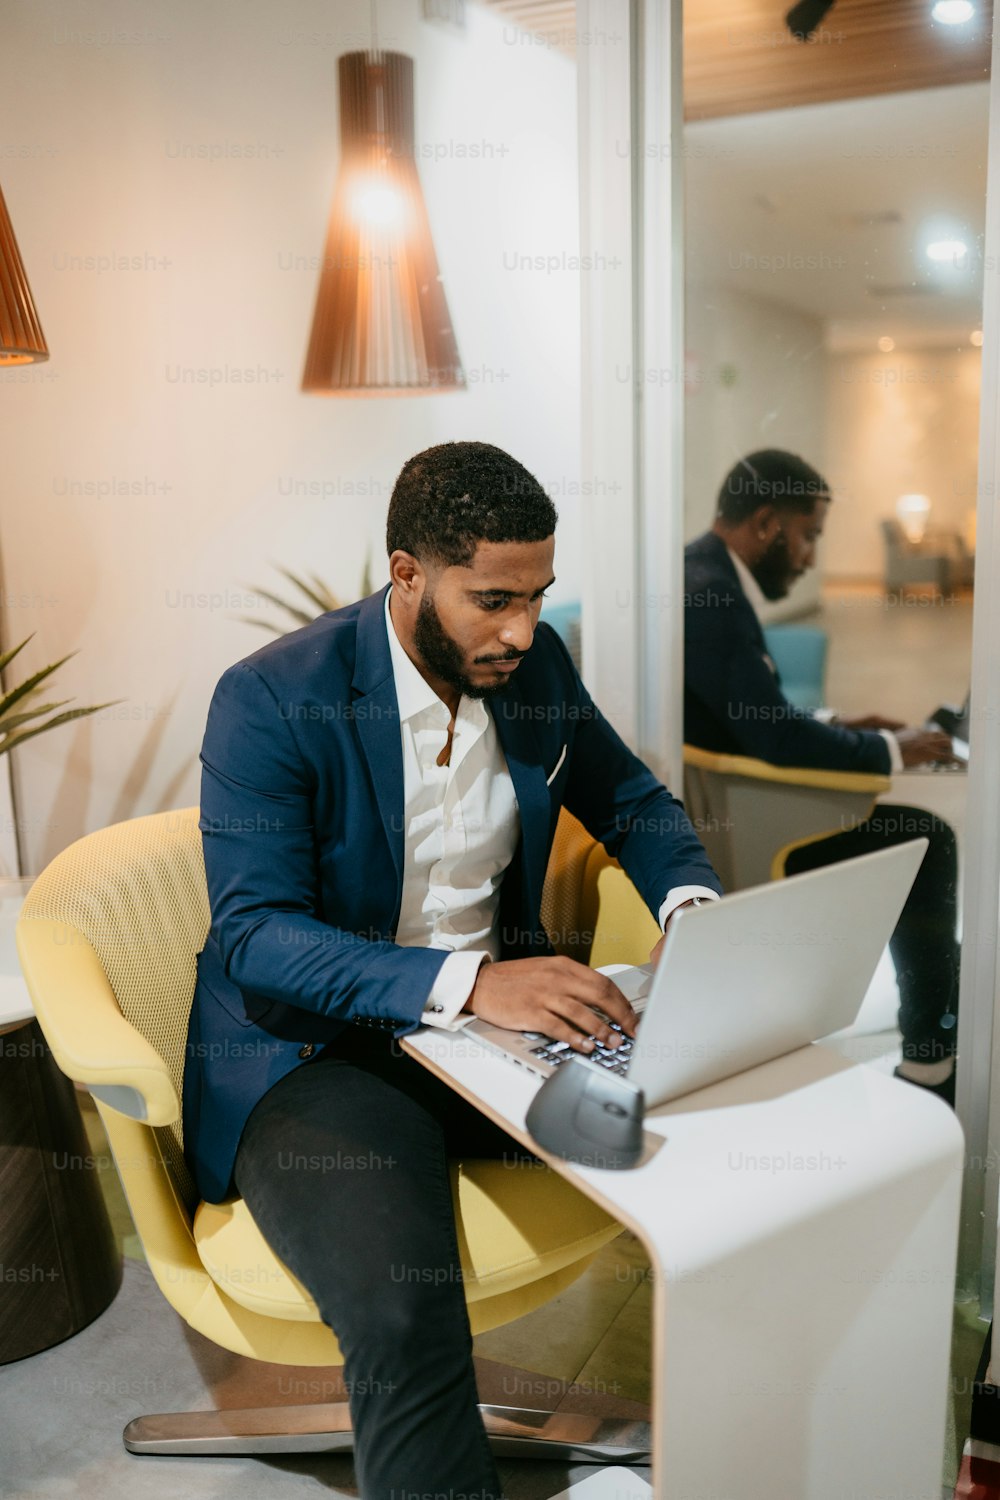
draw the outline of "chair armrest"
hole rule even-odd
[[[856,792],[876,796],[891,789],[891,777],[878,773],[831,771],[794,767],[781,767],[755,758],[710,752],[685,744],[683,752],[684,763],[706,771],[775,783],[834,791]]]
[[[80,930],[62,921],[22,916],[17,923],[16,938],[21,965],[41,1028],[60,1070],[118,1112],[155,1126],[172,1124],[180,1118],[180,1104],[166,1064],[150,1043],[123,1015],[96,951]]]

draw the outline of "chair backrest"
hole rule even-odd
[[[560,814],[547,868],[540,906],[541,923],[557,953],[584,963],[589,961],[592,930],[585,919],[584,906],[588,862],[595,845],[595,840],[572,814],[564,808]]]
[[[541,920],[557,953],[597,967],[615,963],[643,964],[660,935],[658,924],[617,860],[613,859],[566,808],[561,811],[551,853],[541,900]]]
[[[125,1018],[145,1037],[167,1064],[177,1096],[181,1095],[186,1035],[196,976],[196,957],[207,937],[210,915],[197,806],[134,819],[104,828],[75,842],[59,854],[33,883],[25,902],[23,917],[63,921],[80,932],[95,950]],[[180,1122],[156,1130],[183,1199],[189,1203],[194,1190],[183,1157]]]
[[[877,796],[891,787],[888,777],[865,773],[835,772],[776,766],[752,758],[712,753],[687,744],[684,748],[684,805],[726,891],[733,891],[764,883],[783,874],[783,859],[789,845],[847,829],[870,814]]]

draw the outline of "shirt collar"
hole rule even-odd
[[[767,605],[767,601],[759,585],[747,565],[737,553],[727,546],[727,551],[735,569],[739,582],[748,601],[759,618]]]
[[[386,594],[384,608],[387,633],[398,705],[401,721],[406,721],[429,709],[436,709],[448,714],[447,707],[412,662],[398,638],[390,614],[389,601],[392,591],[391,586]]]

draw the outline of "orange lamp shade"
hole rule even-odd
[[[302,386],[306,392],[336,395],[393,395],[467,388],[439,270],[415,160],[414,133],[413,59],[397,52],[351,52],[338,58],[342,155],[333,200]]]
[[[46,361],[49,357],[49,351],[41,328],[5,201],[0,190],[0,367]]]

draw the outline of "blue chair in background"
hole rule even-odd
[[[775,625],[765,629],[764,634],[768,652],[777,667],[785,694],[795,706],[808,710],[825,706],[825,674],[828,646],[827,633],[818,627],[801,625]],[[565,643],[577,668],[581,671],[581,605],[578,600],[544,605],[540,617],[553,628]]]
[[[792,704],[803,710],[812,710],[825,706],[825,676],[828,647],[827,633],[818,627],[801,625],[776,625],[765,628],[763,632],[768,653],[775,664],[781,679],[782,691]]]
[[[578,600],[563,603],[543,604],[540,618],[550,625],[563,640],[578,671],[582,671],[581,644],[581,605]]]

